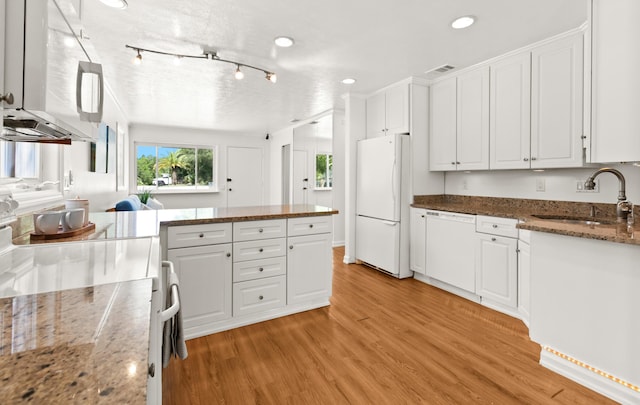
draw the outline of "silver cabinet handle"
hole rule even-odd
[[[523,158],[524,163],[525,162],[529,161],[529,159],[527,158]]]
[[[491,238],[491,241],[495,242],[497,239],[495,238]]]
[[[263,233],[263,229],[261,227],[258,231],[259,233]]]
[[[263,300],[265,298],[261,295],[257,298],[259,298],[259,300]]]
[[[493,224],[492,226],[494,229],[499,227],[498,226],[497,224]]]
[[[231,257],[231,253],[226,253],[226,257]]]
[[[265,250],[263,248],[259,248],[259,252],[261,253]]]
[[[531,160],[534,161],[538,159],[536,157],[532,157]]]
[[[8,105],[12,105],[14,102],[14,97],[12,93],[10,92],[7,93],[3,95],[0,95],[0,102],[4,102],[8,104]]]
[[[451,165],[455,165],[456,163],[455,162],[451,162]]]
[[[264,270],[264,268],[260,267],[259,270],[259,272],[263,272]]]
[[[204,236],[203,232],[202,234],[201,232],[199,235],[199,238],[203,238]]]
[[[155,377],[155,363],[151,363],[149,366],[148,372],[149,376],[154,377]]]
[[[458,161],[456,161],[456,164],[458,165],[462,164]]]
[[[292,246],[291,244],[289,247],[290,250],[294,248],[293,244]]]

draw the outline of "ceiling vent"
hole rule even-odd
[[[440,66],[425,72],[427,76],[431,78],[434,77],[441,75],[450,71],[454,69],[455,67],[451,65],[446,64],[441,66]]]

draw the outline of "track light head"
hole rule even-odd
[[[234,75],[236,80],[242,80],[244,78],[244,74],[240,69],[240,65],[237,65],[237,68]]]
[[[142,56],[140,51],[138,48],[137,53],[138,54],[134,57],[133,62],[134,65],[140,65],[142,62]]]
[[[277,81],[277,77],[275,73],[271,72],[265,72],[266,74],[266,79],[271,82],[274,83],[278,82]]]

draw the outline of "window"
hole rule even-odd
[[[217,159],[215,147],[196,147],[151,145],[136,144],[136,167],[137,189],[142,190],[153,188],[164,191],[217,191]]]
[[[0,141],[0,178],[5,182],[10,182],[14,178],[27,180],[32,179],[39,180],[39,174],[40,149],[38,143]]]
[[[316,154],[316,178],[315,189],[331,189],[333,180],[333,172],[332,168],[333,160],[332,154],[324,153],[320,154]]]

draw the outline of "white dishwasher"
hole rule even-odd
[[[447,212],[427,210],[426,215],[426,275],[432,278],[473,293],[475,293],[475,216],[471,215]]]

